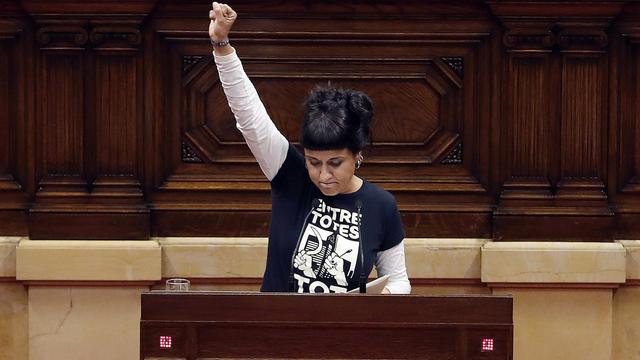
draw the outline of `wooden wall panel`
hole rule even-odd
[[[593,178],[602,180],[604,172],[604,158],[606,154],[602,145],[606,138],[606,126],[604,107],[605,99],[601,90],[605,87],[602,70],[607,68],[600,65],[601,61],[597,58],[587,58],[581,57],[565,57],[563,61],[562,120],[561,137],[563,141],[561,147],[561,176],[571,178]]]
[[[95,116],[97,137],[96,142],[96,171],[98,176],[132,176],[138,173],[136,168],[138,152],[136,141],[139,137],[137,133],[137,107],[140,103],[130,100],[138,98],[135,74],[136,58],[104,57],[99,57],[96,62],[96,111]]]
[[[548,56],[520,57],[516,56],[511,59],[510,64],[508,86],[509,92],[507,96],[509,101],[507,116],[507,137],[510,144],[507,154],[510,158],[510,178],[545,178],[549,177],[550,151],[550,137],[552,122],[552,115],[550,109],[550,97],[549,60]]]
[[[83,121],[85,88],[84,83],[83,59],[80,52],[72,53],[43,54],[39,67],[40,73],[38,80],[40,85],[38,101],[39,105],[38,113],[40,133],[39,137],[40,143],[41,171],[42,177],[71,176],[80,177],[84,175],[83,157],[84,125]]]
[[[303,99],[315,85],[328,83],[367,91],[375,102],[374,138],[360,175],[394,193],[409,237],[486,237],[498,240],[607,240],[640,236],[640,104],[640,6],[632,2],[488,1],[311,2],[298,0],[279,1],[268,7],[256,0],[237,0],[232,3],[240,15],[231,38],[271,117],[291,142],[297,142]],[[194,0],[78,1],[0,0],[0,234],[27,234],[34,238],[147,238],[151,236],[266,236],[270,209],[269,186],[235,126],[216,72],[206,31],[209,4]]]
[[[551,238],[573,240],[602,240],[612,237],[613,214],[605,190],[607,119],[604,105],[607,100],[607,58],[604,50],[609,40],[603,29],[611,24],[594,17],[588,24],[571,22],[565,19],[558,20],[533,18],[538,8],[528,15],[517,19],[508,15],[516,10],[494,5],[497,12],[508,11],[502,18],[507,29],[504,40],[508,62],[513,63],[515,59],[524,59],[524,71],[518,66],[506,66],[505,75],[509,80],[505,88],[507,116],[503,118],[502,126],[507,132],[506,146],[501,147],[504,154],[514,159],[503,176],[504,183],[494,223],[494,236],[499,239],[540,239]],[[574,15],[571,9],[557,9],[570,17]],[[512,138],[509,128],[519,131]],[[512,142],[521,146],[508,146]]]
[[[9,51],[7,41],[0,41],[0,133],[2,137],[0,140],[0,174],[7,174],[11,172],[10,163],[10,153],[11,149],[10,142],[10,121],[13,119],[10,100],[10,93],[9,89],[11,85],[9,78],[10,71],[9,58]]]
[[[22,60],[28,55],[27,46],[29,34],[21,17],[6,19],[0,17],[0,233],[7,235],[23,235],[27,233],[27,223],[26,212],[28,199],[32,184],[29,180],[27,154],[29,142],[28,133],[30,121],[26,112],[26,101],[23,93],[26,83],[26,69],[28,65]]]
[[[638,140],[640,136],[640,103],[637,98],[640,94],[640,29],[637,24],[629,22],[623,22],[620,27],[619,47],[616,77],[619,91],[618,96],[613,104],[619,121],[618,131],[614,133],[619,139],[618,146],[613,150],[619,160],[616,170],[617,180],[611,188],[614,196],[617,214],[616,219],[616,229],[620,237],[631,238],[640,233],[640,146]]]
[[[38,189],[35,195],[35,203],[29,209],[29,236],[36,239],[47,238],[147,238],[149,234],[149,211],[142,192],[143,163],[141,54],[138,49],[142,39],[138,26],[142,18],[128,14],[121,17],[97,18],[77,15],[55,21],[47,15],[37,15],[37,41],[39,45],[36,82],[38,91],[37,128],[38,154],[36,158]]]

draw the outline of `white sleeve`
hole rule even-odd
[[[285,137],[281,134],[270,118],[253,85],[244,71],[240,60],[234,50],[231,54],[223,56],[216,56],[214,51],[214,58],[222,85],[230,107],[236,119],[236,126],[241,132],[264,174],[270,182],[273,179],[286,159],[289,144]]]
[[[385,287],[393,294],[409,294],[411,291],[411,287],[406,270],[404,246],[404,241],[401,241],[399,244],[389,249],[377,253],[376,266],[378,276],[389,275],[389,279]]]

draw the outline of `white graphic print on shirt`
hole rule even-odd
[[[300,243],[299,248],[295,250],[294,265],[294,275],[297,285],[297,292],[346,292],[348,288],[348,283],[354,276],[359,257],[359,232],[358,223],[360,219],[357,212],[352,212],[346,209],[330,207],[321,199],[319,204],[311,213],[309,222],[305,224]]]

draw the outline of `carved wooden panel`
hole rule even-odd
[[[149,212],[143,199],[142,182],[142,66],[140,50],[141,34],[137,26],[139,18],[86,19],[81,17],[56,21],[44,16],[38,23],[36,38],[39,45],[37,82],[38,86],[37,139],[38,143],[37,164],[38,189],[34,206],[30,210],[30,237],[35,238],[144,238],[149,236],[148,223]]]
[[[563,60],[563,76],[565,80],[562,95],[562,123],[561,136],[564,140],[561,147],[561,176],[572,178],[576,177],[601,179],[604,172],[603,161],[605,155],[603,146],[605,135],[606,124],[603,120],[605,98],[601,95],[604,85],[601,62],[598,57],[594,58],[579,56],[565,56]]]
[[[303,99],[318,84],[357,88],[370,94],[375,104],[373,143],[358,174],[392,192],[397,199],[408,237],[485,237],[500,240],[607,240],[640,236],[640,63],[640,6],[629,1],[561,1],[339,2],[279,1],[266,8],[262,2],[238,0],[232,4],[239,14],[231,40],[272,119],[290,141],[297,144]],[[207,38],[208,4],[195,0],[79,1],[15,0],[0,2],[0,235],[17,234],[40,238],[146,238],[151,235],[266,236],[270,213],[269,186],[238,131],[220,84]]]
[[[554,118],[554,83],[553,73],[554,63],[552,54],[553,36],[549,24],[534,22],[507,22],[508,31],[503,35],[506,58],[502,91],[505,99],[501,130],[505,139],[501,145],[503,187],[500,196],[500,201],[494,225],[494,232],[500,238],[510,238],[510,228],[523,229],[522,216],[528,212],[522,208],[527,207],[538,210],[545,207],[552,207],[553,191],[551,182],[554,146],[558,142],[553,140],[557,133],[557,122]]]
[[[505,163],[504,183],[494,225],[494,235],[500,239],[537,239],[541,238],[602,239],[610,237],[613,211],[609,207],[605,186],[607,147],[607,115],[606,111],[608,65],[604,50],[609,40],[603,30],[608,24],[594,20],[587,25],[568,21],[558,22],[524,17],[520,19],[503,16],[504,22],[508,29],[504,36],[508,62],[505,73],[508,80],[504,89],[507,99],[503,126],[507,139],[502,149],[509,162]],[[531,232],[531,227],[542,229]]]
[[[381,61],[354,61],[318,62],[308,61],[303,64],[280,64],[278,59],[260,60],[249,59],[243,63],[272,118],[290,141],[298,143],[299,121],[303,115],[302,103],[309,92],[320,84],[360,89],[370,95],[375,104],[375,121],[373,125],[373,148],[367,158],[367,164],[381,164],[393,159],[394,164],[431,164],[446,154],[459,137],[463,106],[459,91],[462,81],[441,62],[430,59],[414,62],[385,64]],[[228,163],[234,160],[248,162],[253,160],[235,124],[235,120],[228,107],[212,60],[208,59],[206,66],[198,66],[186,74],[187,80],[183,81],[187,117],[183,122],[184,136],[194,150],[210,163]],[[420,177],[419,171],[411,176]],[[235,176],[228,173],[219,176]]]
[[[128,100],[137,98],[135,73],[130,70],[135,70],[136,58],[104,57],[98,57],[96,65],[96,82],[98,86],[96,90],[96,133],[102,135],[97,137],[96,142],[97,160],[97,175],[132,175],[136,173],[136,157],[138,153],[136,141],[136,131],[137,103]],[[121,106],[112,106],[112,102]]]
[[[373,145],[365,152],[366,164],[359,174],[394,191],[405,207],[408,233],[417,235],[426,223],[433,233],[453,235],[453,227],[443,224],[442,215],[435,212],[460,208],[461,198],[475,218],[470,218],[469,234],[490,235],[488,191],[479,179],[488,179],[487,167],[479,166],[476,156],[464,157],[464,151],[487,154],[489,150],[476,134],[483,125],[474,107],[478,106],[475,85],[486,76],[476,70],[482,63],[477,55],[487,51],[488,28],[486,23],[475,23],[473,28],[449,35],[440,35],[432,29],[416,29],[416,22],[406,22],[407,31],[414,32],[402,51],[393,46],[398,42],[379,32],[374,22],[361,20],[362,29],[354,33],[346,22],[335,22],[334,32],[320,43],[315,40],[321,30],[313,29],[309,39],[298,37],[299,22],[283,19],[279,27],[281,31],[269,39],[253,40],[252,34],[265,29],[259,20],[239,29],[234,40],[245,69],[255,86],[268,112],[278,127],[291,142],[297,143],[303,102],[307,94],[316,86],[329,83],[339,87],[351,87],[367,92],[373,99],[376,113],[373,127]],[[238,131],[218,79],[209,44],[174,29],[184,23],[174,19],[161,19],[157,24],[165,49],[167,123],[158,161],[164,163],[157,175],[163,180],[152,196],[156,214],[154,228],[161,236],[177,231],[185,234],[206,235],[213,231],[218,234],[231,235],[255,234],[252,229],[234,219],[239,211],[247,211],[248,223],[263,224],[269,204],[268,185]],[[228,219],[222,228],[194,226],[194,217],[207,219],[209,224],[219,223],[220,216]],[[433,192],[441,192],[439,202],[430,201]],[[439,45],[448,38],[456,44],[445,47]],[[403,29],[399,28],[392,37],[402,37]],[[182,210],[182,217],[176,216],[177,209]],[[469,142],[468,148],[463,147],[466,138]],[[322,46],[333,49],[329,53]]]
[[[506,124],[507,138],[510,143],[507,147],[510,151],[506,151],[505,155],[510,156],[510,177],[516,178],[523,177],[548,177],[550,158],[550,135],[552,124],[551,120],[550,93],[551,88],[549,76],[550,60],[546,55],[522,57],[514,56],[510,60],[509,79],[506,83],[510,91],[508,95],[507,115],[508,123]]]
[[[42,159],[42,174],[46,177],[72,175],[79,176],[84,173],[83,158],[84,153],[83,148],[84,132],[83,113],[85,90],[83,84],[83,70],[84,62],[80,53],[72,54],[43,54],[40,67],[41,75],[40,79],[39,116],[42,131],[40,139],[41,140],[40,155]]]
[[[561,206],[579,209],[583,214],[602,224],[600,232],[606,231],[605,237],[611,237],[610,230],[613,213],[609,206],[605,189],[607,146],[607,116],[605,104],[608,98],[607,80],[608,64],[604,50],[608,43],[608,37],[602,29],[607,25],[594,23],[589,27],[560,26],[557,37],[562,59],[562,108],[560,137],[562,144],[560,148],[561,155],[559,180],[556,193],[556,203]]]

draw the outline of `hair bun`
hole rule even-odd
[[[350,112],[359,120],[361,126],[368,126],[371,122],[373,115],[373,107],[372,102],[368,95],[360,91],[352,90],[345,90],[347,97],[347,107]]]

